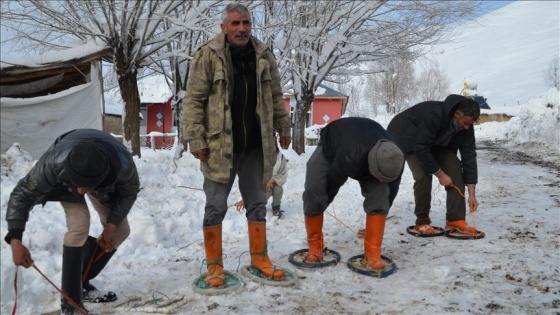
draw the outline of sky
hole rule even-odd
[[[156,296],[181,297],[188,303],[175,310],[176,314],[440,314],[556,314],[560,307],[560,228],[560,197],[558,193],[558,170],[518,161],[506,149],[543,160],[560,160],[560,120],[558,91],[547,90],[516,106],[496,107],[486,113],[506,113],[516,116],[507,122],[490,122],[476,126],[479,168],[477,191],[480,209],[466,220],[487,234],[484,239],[463,241],[445,238],[416,238],[406,233],[406,228],[414,223],[411,170],[405,169],[399,192],[387,220],[382,253],[393,260],[398,268],[394,274],[380,279],[357,274],[346,267],[346,260],[363,252],[363,242],[356,237],[356,231],[364,226],[365,217],[358,183],[349,179],[325,214],[324,232],[326,246],[341,253],[342,261],[336,266],[313,270],[298,269],[287,260],[290,254],[307,246],[301,199],[306,169],[305,164],[315,148],[308,146],[304,154],[298,155],[291,149],[282,151],[288,159],[289,173],[282,205],[286,218],[279,220],[272,216],[269,205],[267,227],[269,256],[274,263],[295,273],[298,281],[293,287],[265,286],[239,275],[245,282],[238,290],[225,295],[208,296],[195,293],[190,285],[205,270],[202,231],[204,196],[198,162],[189,153],[176,160],[174,151],[157,151],[143,149],[141,158],[134,157],[141,179],[141,191],[129,217],[132,232],[107,267],[92,283],[99,288],[116,292],[121,302],[134,295],[150,299]],[[30,250],[36,266],[56,285],[60,285],[62,241],[66,229],[63,210],[57,202],[33,208],[23,242]],[[17,314],[38,314],[59,309],[59,294],[35,269],[18,268]],[[241,197],[235,184],[228,202],[231,206],[223,223],[224,262],[226,270],[238,274],[242,266],[249,264],[246,213],[234,211],[233,203]],[[23,149],[13,148],[2,154],[0,190],[0,235],[6,235],[5,214],[10,191],[35,163]],[[0,247],[0,314],[10,314],[15,303],[14,278],[16,271],[8,245],[3,241]],[[444,192],[434,180],[432,219],[435,226],[445,225]],[[110,305],[86,304],[87,308],[96,313],[140,314],[140,310],[114,306],[117,302]],[[533,46],[518,47],[518,53],[526,61],[541,55]],[[519,67],[514,75],[506,71],[498,80],[506,82],[525,76],[526,67]],[[102,228],[93,212],[90,235],[100,235]],[[392,116],[381,111],[374,119],[386,127]],[[473,65],[481,59],[482,50],[474,50],[467,56]],[[494,40],[489,31],[478,38],[483,42]],[[534,24],[527,19],[519,19],[530,32]],[[509,12],[503,11],[499,18],[510,19]]]

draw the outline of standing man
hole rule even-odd
[[[475,193],[477,179],[477,167],[475,137],[473,124],[479,119],[480,109],[478,103],[471,99],[458,95],[449,95],[443,102],[433,101],[422,102],[396,115],[391,121],[387,130],[406,155],[406,159],[413,176],[414,182],[415,214],[417,218],[414,230],[420,235],[426,235],[435,234],[439,232],[431,226],[430,211],[431,201],[432,175],[436,176],[441,184],[447,190],[447,198],[446,229],[456,233],[470,235],[481,235],[475,228],[468,225],[465,220],[466,210],[464,196],[466,184],[468,191],[468,197],[467,201],[471,212],[476,212],[478,205]],[[457,156],[458,150],[462,159]]]
[[[208,273],[206,280],[211,287],[219,287],[225,284],[222,256],[222,223],[227,211],[227,200],[236,176],[239,176],[239,188],[247,210],[250,254],[253,267],[260,271],[263,277],[279,280],[285,279],[284,271],[274,267],[267,254],[266,237],[266,181],[270,179],[276,158],[275,141],[271,135],[275,129],[280,134],[280,146],[286,150],[291,142],[289,116],[284,107],[279,72],[273,53],[261,42],[251,35],[252,20],[248,8],[238,3],[231,3],[225,8],[221,25],[222,32],[201,47],[195,54],[191,64],[191,71],[183,104],[182,122],[184,127],[183,133],[193,155],[199,160],[204,178],[203,186],[206,196],[206,201],[203,228]]]
[[[6,215],[8,230],[5,240],[10,245],[15,265],[29,268],[34,264],[29,251],[21,242],[29,214],[35,204],[44,204],[49,201],[59,201],[65,211],[67,231],[64,237],[62,272],[62,291],[83,311],[83,301],[100,302],[108,302],[116,300],[116,295],[112,291],[105,295],[98,296],[99,291],[88,282],[98,275],[109,261],[119,246],[128,236],[130,232],[127,216],[137,197],[139,190],[139,178],[132,157],[125,147],[112,136],[102,131],[90,129],[77,129],[64,134],[57,138],[52,146],[45,152],[27,175],[20,180],[10,195]],[[90,214],[84,195],[88,196],[99,216],[103,229],[102,235],[97,239],[88,235],[90,226]],[[80,314],[80,310],[75,308],[72,302],[62,297],[61,304],[62,314]]]
[[[323,256],[324,244],[322,231],[323,221],[323,213],[336,196],[341,186],[351,177],[359,182],[364,200],[363,207],[366,214],[366,226],[364,242],[364,257],[370,270],[383,270],[386,262],[381,258],[381,248],[384,232],[386,217],[398,191],[404,164],[404,157],[402,152],[392,141],[389,135],[381,125],[370,119],[353,117],[340,119],[330,123],[321,130],[320,141],[317,147],[307,163],[305,187],[303,195],[305,221],[309,251],[304,260],[311,263],[321,263]]]

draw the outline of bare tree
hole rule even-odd
[[[441,67],[437,62],[431,62],[425,67],[424,67],[417,80],[416,96],[418,101],[427,101],[444,99],[449,93],[449,81],[447,76]]]
[[[551,60],[545,73],[545,81],[547,85],[547,86],[555,88],[558,91],[560,91],[560,60],[558,56],[556,56]]]
[[[416,84],[414,74],[414,68],[411,60],[404,57],[396,57],[382,60],[378,63],[385,69],[382,73],[369,74],[368,84],[367,89],[370,90],[369,96],[374,104],[378,105],[382,104],[385,105],[387,113],[395,114],[407,108],[410,104],[411,99],[414,98]]]
[[[361,66],[365,62],[369,62],[398,55],[402,52],[421,45],[430,45],[441,39],[453,26],[452,21],[471,13],[472,6],[471,2],[455,1],[436,1],[432,2],[412,1],[337,1],[335,6],[332,1],[278,1],[273,3],[274,14],[268,16],[267,36],[275,39],[275,48],[285,84],[293,88],[296,104],[294,111],[293,149],[299,154],[305,152],[304,132],[306,115],[310,109],[318,86],[324,81],[334,82],[341,78],[379,71],[379,69],[365,69]],[[415,53],[420,54],[422,50],[416,49]]]
[[[124,136],[134,155],[140,156],[139,120],[140,108],[140,99],[137,82],[139,72],[141,68],[158,61],[156,52],[165,47],[182,33],[179,28],[163,28],[169,17],[181,7],[184,1],[176,0],[139,0],[135,1],[91,0],[87,1],[77,0],[56,1],[42,0],[18,0],[19,8],[15,9],[2,10],[2,20],[7,20],[11,22],[8,27],[18,28],[24,25],[25,31],[19,33],[18,40],[53,48],[69,47],[69,41],[76,41],[86,42],[93,39],[103,42],[112,50],[112,62],[117,78],[121,96],[125,104],[125,111],[123,127]]]

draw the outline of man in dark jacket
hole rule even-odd
[[[100,273],[111,258],[119,245],[127,238],[130,232],[127,216],[137,197],[139,190],[139,178],[132,157],[125,147],[111,135],[101,131],[90,129],[77,129],[64,134],[57,138],[52,146],[45,152],[27,175],[21,179],[11,193],[6,214],[8,229],[5,241],[10,244],[15,265],[28,268],[34,264],[28,248],[21,243],[29,213],[36,204],[44,204],[49,201],[57,201],[61,203],[66,215],[67,232],[64,237],[62,272],[62,290],[83,310],[83,300],[98,302],[115,301],[116,295],[112,292],[98,297],[99,291],[88,282]],[[99,239],[89,236],[90,214],[85,198],[86,193],[98,214],[104,229]],[[64,297],[61,301],[62,314],[78,314],[81,310],[77,309]]]
[[[475,137],[473,124],[478,120],[480,113],[479,105],[475,101],[459,95],[449,95],[443,102],[433,101],[422,102],[396,115],[391,121],[387,129],[396,143],[406,155],[407,162],[414,179],[414,189],[416,224],[414,228],[415,232],[420,235],[427,235],[439,233],[431,225],[431,221],[429,216],[431,200],[432,174],[437,177],[440,184],[446,188],[447,194],[447,202],[446,229],[459,233],[473,234],[478,233],[474,227],[468,226],[465,220],[466,209],[464,197],[465,184],[468,188],[468,202],[471,212],[477,211],[478,203],[475,193],[475,186],[477,182],[477,167]],[[456,155],[458,150],[462,159]]]
[[[397,194],[404,165],[404,157],[402,152],[392,141],[389,135],[382,126],[372,120],[364,118],[344,118],[332,122],[321,130],[320,141],[317,147],[307,163],[305,190],[303,194],[305,221],[309,251],[305,258],[307,262],[322,262],[324,245],[322,232],[323,218],[323,213],[336,196],[340,188],[349,177],[358,181],[365,200],[363,204],[366,215],[366,228],[364,244],[364,256],[369,268],[373,270],[379,270],[385,268],[385,263],[381,257],[381,248],[384,231],[386,216]]]

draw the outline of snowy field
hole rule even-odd
[[[383,253],[398,265],[396,273],[381,279],[360,275],[347,268],[345,260],[363,252],[363,243],[355,235],[365,222],[358,182],[350,180],[343,186],[325,216],[324,230],[326,246],[342,254],[342,262],[336,266],[318,270],[299,270],[288,262],[288,255],[307,246],[301,199],[305,173],[305,163],[315,148],[310,146],[300,157],[291,150],[284,151],[289,161],[289,176],[282,205],[287,214],[282,221],[268,213],[269,256],[277,265],[289,268],[296,272],[299,282],[293,287],[264,286],[247,279],[241,290],[222,296],[203,296],[192,291],[191,284],[205,269],[202,224],[204,197],[198,163],[189,153],[174,161],[173,152],[144,150],[141,158],[135,158],[142,184],[139,197],[129,216],[132,234],[117,252],[109,265],[93,282],[98,287],[116,292],[122,300],[127,296],[180,295],[192,301],[178,310],[178,314],[364,314],[496,313],[554,314],[560,311],[560,180],[560,154],[546,139],[552,134],[559,141],[558,93],[550,93],[549,97],[527,103],[524,116],[500,123],[487,123],[476,126],[480,172],[477,194],[480,204],[479,211],[466,219],[487,235],[481,240],[459,240],[444,238],[415,238],[405,232],[406,227],[414,223],[411,172],[406,168],[399,193],[390,212],[384,238]],[[48,203],[44,208],[36,207],[31,214],[24,238],[37,267],[56,284],[60,284],[62,242],[65,226],[63,210],[57,203]],[[18,278],[18,314],[36,314],[58,309],[59,297],[55,290],[36,270],[20,268]],[[241,197],[235,186],[230,199],[231,208],[223,224],[225,269],[236,273],[241,266],[249,264],[247,226],[244,214],[234,211],[233,203]],[[14,147],[2,157],[1,206],[3,219],[10,191],[34,163]],[[1,314],[9,314],[14,304],[13,278],[16,272],[8,246],[3,242],[1,254]],[[434,182],[433,225],[444,226],[444,190]],[[100,223],[94,222],[90,234],[97,235],[101,232]],[[386,127],[391,117],[381,116],[377,120]],[[91,311],[103,312],[99,305],[87,304]],[[2,220],[2,236],[6,231],[6,223]]]
[[[299,156],[291,149],[283,151],[289,160],[289,173],[282,205],[286,218],[279,220],[268,213],[269,256],[274,263],[297,272],[298,283],[292,287],[265,286],[246,279],[245,284],[239,291],[221,296],[203,296],[192,291],[191,284],[205,269],[202,230],[204,196],[198,162],[189,153],[174,161],[174,151],[142,150],[142,158],[135,158],[141,181],[141,191],[129,217],[131,235],[119,249],[105,270],[91,282],[101,289],[115,291],[122,302],[131,296],[181,296],[190,302],[177,310],[177,314],[493,314],[559,314],[560,310],[560,125],[558,91],[546,91],[542,76],[551,51],[559,53],[559,3],[555,1],[528,2],[518,1],[497,11],[487,19],[476,24],[460,42],[466,44],[460,55],[453,55],[451,48],[440,50],[444,66],[456,74],[452,78],[459,94],[464,77],[478,81],[480,93],[487,97],[493,113],[506,113],[516,116],[507,122],[490,122],[476,126],[479,168],[477,191],[480,209],[466,220],[487,234],[481,240],[456,240],[443,237],[416,238],[406,233],[406,227],[415,223],[411,172],[406,168],[399,193],[390,212],[385,233],[382,253],[396,263],[398,270],[387,278],[377,279],[357,274],[346,267],[346,259],[363,252],[363,243],[355,235],[365,222],[359,185],[351,179],[344,185],[325,215],[324,232],[327,247],[339,252],[343,259],[339,265],[318,270],[299,270],[288,262],[288,255],[307,246],[301,198],[305,175],[305,164],[315,148],[306,146],[306,153]],[[43,208],[37,205],[31,213],[24,238],[36,265],[55,285],[61,285],[62,241],[66,229],[63,210],[58,203],[49,203]],[[39,314],[59,309],[59,293],[34,269],[18,268],[17,314]],[[235,185],[228,203],[231,207],[223,223],[224,264],[227,271],[234,272],[250,262],[246,218],[232,207],[240,196]],[[5,213],[9,196],[17,181],[29,171],[35,161],[26,156],[25,147],[2,152],[0,191],[0,236],[6,235]],[[14,278],[16,271],[8,244],[0,244],[0,314],[11,314],[15,303]],[[434,225],[443,227],[445,218],[445,192],[434,180],[432,220]],[[96,313],[110,313],[113,305],[104,306],[87,304],[87,308]],[[102,229],[93,213],[90,235],[99,235]],[[392,117],[381,114],[374,118],[386,127]],[[134,309],[118,314],[138,314]],[[556,17],[556,24],[550,22],[551,15]],[[507,23],[519,23],[515,29]],[[537,42],[529,42],[532,33]]]

